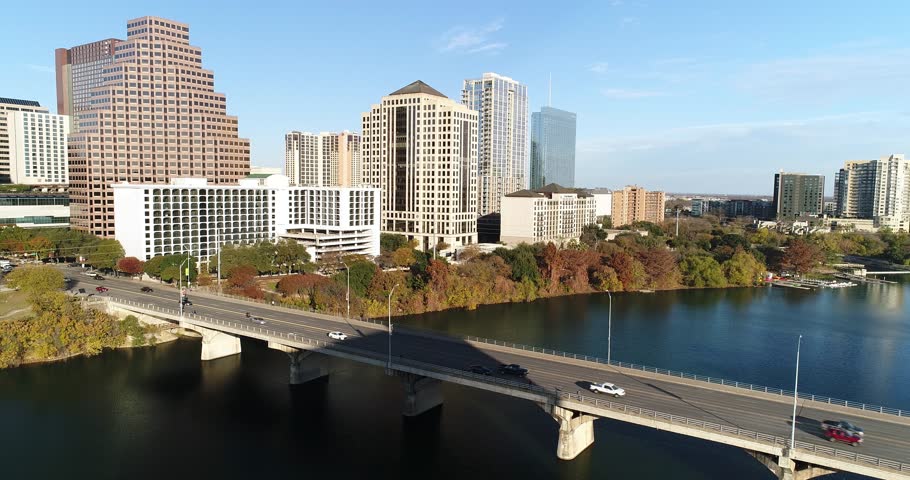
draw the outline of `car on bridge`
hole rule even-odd
[[[854,447],[863,442],[863,437],[854,432],[853,432],[839,428],[827,428],[824,435],[832,442],[839,441],[849,444]]]
[[[96,287],[96,289],[97,293],[103,293],[108,291],[109,289],[109,288],[101,286]]]
[[[150,293],[154,291],[151,287],[145,286],[143,286],[140,290],[142,291],[140,292]]]
[[[499,373],[517,376],[524,376],[528,374],[528,369],[524,368],[517,364],[502,364],[499,368]]]
[[[346,340],[347,336],[347,335],[342,332],[338,331],[332,331],[327,334],[328,337],[337,340]]]
[[[265,325],[266,323],[266,321],[262,318],[253,316],[252,318],[251,316],[251,321],[260,325]]]
[[[592,383],[589,387],[590,390],[595,393],[601,393],[611,395],[618,397],[625,396],[625,391],[623,388],[619,387],[611,383],[605,382],[603,383]]]
[[[839,429],[856,434],[856,436],[862,437],[864,433],[863,429],[845,420],[823,420],[821,423],[822,428],[826,431],[832,429]]]
[[[181,303],[186,306],[192,306],[193,304],[193,303],[189,298],[184,296],[185,297],[182,297]]]
[[[467,368],[469,372],[482,375],[491,375],[492,371],[488,368],[480,365],[472,365]]]

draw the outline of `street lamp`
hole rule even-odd
[[[347,274],[347,288],[346,292],[347,312],[347,319],[350,320],[350,271],[348,266],[342,259],[338,260],[343,264],[346,270]]]
[[[608,356],[607,354],[608,366],[611,362],[611,336],[612,314],[612,298],[611,291],[607,290],[609,300],[608,313]]]
[[[792,459],[792,450],[795,446],[795,434],[796,416],[798,393],[798,385],[799,363],[801,341],[802,335],[799,335],[797,351],[795,376],[794,395],[793,412],[791,430],[791,436],[790,447],[791,451],[790,456]]]
[[[182,262],[178,268],[178,297],[179,313],[182,318],[183,315],[183,302],[182,285],[182,281],[183,265],[187,263],[190,260],[189,253],[187,255],[187,259]],[[187,275],[187,282],[189,285],[189,275]]]
[[[388,302],[388,369],[391,373],[392,343],[392,333],[391,310],[391,298],[394,290],[400,285],[396,283],[392,288],[389,293]]]

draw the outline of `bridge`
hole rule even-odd
[[[386,323],[351,320],[222,296],[192,292],[194,305],[181,315],[177,310],[177,292],[170,288],[144,293],[139,290],[145,283],[113,278],[103,281],[71,275],[81,287],[89,289],[101,284],[111,289],[99,298],[111,313],[133,313],[142,317],[165,320],[202,335],[202,360],[212,360],[240,353],[240,337],[258,339],[290,356],[290,384],[304,383],[327,375],[326,355],[380,367],[401,380],[405,393],[402,414],[413,417],[443,404],[440,382],[449,382],[533,401],[558,423],[557,457],[570,461],[594,442],[593,422],[603,417],[743,448],[781,479],[807,479],[841,470],[877,478],[910,480],[910,412],[799,393],[796,441],[790,444],[793,393],[778,389],[630,364],[512,343],[474,337],[456,337],[435,332],[395,326],[391,336]],[[828,443],[819,421],[843,418],[862,425],[868,434],[859,447]],[[588,392],[589,381],[617,383],[628,392],[623,398],[604,398]],[[530,370],[527,379],[498,375],[495,370],[499,363],[518,363]],[[491,376],[468,372],[467,365],[483,364],[495,372]],[[343,331],[350,337],[342,342],[327,338],[327,331]],[[264,326],[247,320],[245,312],[265,320]]]

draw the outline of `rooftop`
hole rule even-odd
[[[564,187],[554,183],[552,183],[535,190],[521,190],[505,195],[508,197],[521,197],[525,198],[544,197],[548,197],[552,198],[552,194],[574,194],[581,198],[592,197],[592,194],[586,190],[582,189]]]
[[[418,80],[390,94],[390,96],[412,94],[425,94],[447,98],[445,95],[420,80]]]
[[[0,104],[6,104],[26,106],[35,107],[39,107],[41,106],[39,102],[30,100],[25,100],[8,98],[0,97]]]

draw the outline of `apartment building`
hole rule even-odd
[[[160,255],[188,253],[204,260],[217,253],[220,244],[250,244],[263,241],[274,242],[281,238],[288,238],[304,244],[315,261],[330,252],[374,256],[379,254],[379,190],[370,188],[324,187],[292,187],[284,175],[272,175],[266,178],[243,179],[236,185],[209,184],[205,178],[176,178],[169,185],[120,183],[113,185],[117,240],[121,242],[127,255],[145,259]]]
[[[285,134],[285,173],[290,179],[291,185],[306,186],[358,186],[362,184],[361,162],[361,135],[353,132],[323,132],[316,134],[306,132],[292,131]]]
[[[781,173],[775,174],[774,193],[772,207],[778,220],[790,220],[803,217],[818,217],[823,214],[824,202],[824,176],[798,173]]]
[[[910,226],[910,162],[901,154],[894,154],[874,160],[848,161],[845,165],[835,176],[835,192],[836,214],[839,218],[852,219],[872,219],[875,228],[886,227],[896,231],[901,230],[907,231]]]
[[[566,188],[552,184],[536,190],[523,190],[506,195],[502,199],[502,215],[500,240],[508,245],[515,245],[521,243],[553,242],[559,244],[581,237],[583,226],[596,223],[597,199],[590,193],[583,190]]]
[[[71,124],[67,116],[52,114],[36,101],[5,98],[0,98],[0,183],[7,183],[27,185],[66,185],[68,181],[67,137]]]
[[[501,199],[504,195],[529,187],[529,118],[527,86],[507,77],[492,73],[484,73],[481,78],[463,80],[462,103],[478,113],[478,216],[499,212]]]
[[[68,148],[73,227],[104,237],[115,237],[114,193],[110,185],[120,182],[167,185],[172,178],[187,177],[205,178],[213,184],[233,184],[247,175],[250,161],[249,140],[238,137],[238,118],[226,114],[226,95],[215,91],[213,72],[202,67],[202,49],[190,44],[189,25],[158,17],[147,16],[128,21],[126,41],[111,39],[57,51],[58,108],[75,116],[76,126],[70,136]]]
[[[612,197],[612,223],[615,228],[641,221],[660,223],[664,220],[665,204],[665,193],[661,191],[650,191],[638,186],[627,186],[620,190],[614,190]]]
[[[402,234],[418,242],[418,248],[429,250],[442,242],[454,248],[477,242],[477,170],[478,114],[466,106],[452,100],[423,82],[417,81],[385,96],[362,115],[363,130],[362,153],[364,183],[382,191],[381,226],[383,232]]]

